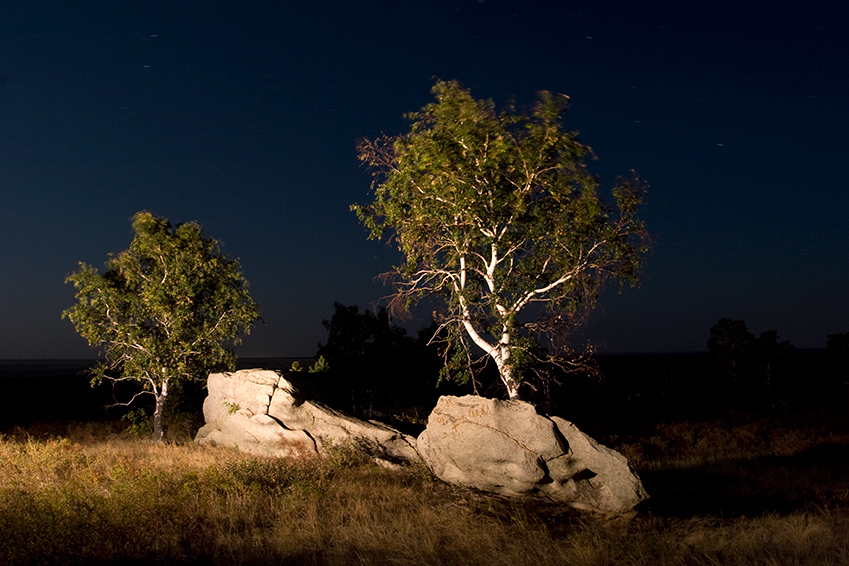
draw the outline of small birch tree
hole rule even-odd
[[[449,370],[462,363],[468,369],[452,375],[469,378],[473,344],[494,361],[510,399],[519,398],[523,364],[539,342],[533,332],[560,331],[574,326],[594,304],[603,281],[611,278],[635,283],[646,241],[643,225],[636,215],[645,187],[637,178],[619,179],[608,206],[598,197],[598,180],[589,173],[583,160],[593,155],[589,147],[579,142],[576,133],[564,131],[560,118],[568,106],[568,97],[544,92],[526,114],[511,105],[499,113],[491,100],[476,100],[459,83],[438,81],[432,89],[437,101],[406,117],[412,123],[409,133],[359,142],[358,157],[373,170],[373,203],[351,206],[375,239],[390,233],[406,260],[391,273],[396,283],[395,304],[406,308],[428,295],[441,298],[445,307],[438,332],[447,333],[454,355]]]
[[[143,393],[155,396],[154,435],[158,441],[163,437],[162,416],[170,387],[184,381],[203,379],[214,366],[222,365],[233,369],[236,357],[229,346],[236,346],[258,318],[258,309],[248,292],[248,284],[241,273],[239,264],[222,255],[218,242],[205,236],[197,223],[180,224],[174,229],[167,220],[143,211],[134,216],[132,224],[135,236],[128,249],[107,261],[104,273],[85,263],[65,280],[76,286],[78,304],[62,313],[92,346],[99,346],[104,359],[94,369],[93,385],[105,379],[116,381],[136,381],[142,383],[144,389],[123,405],[128,405]]]

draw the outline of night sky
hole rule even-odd
[[[608,191],[617,175],[634,168],[652,185],[643,213],[654,244],[638,289],[608,287],[580,342],[592,341],[603,352],[704,351],[710,327],[722,317],[745,319],[751,331],[775,330],[799,348],[824,347],[828,333],[849,332],[849,157],[849,41],[847,9],[834,1],[749,8],[714,2],[602,2],[477,0],[340,2],[238,1],[55,2],[4,0],[0,14],[0,358],[91,358],[95,353],[60,314],[74,303],[74,288],[63,281],[81,260],[101,268],[109,255],[126,249],[132,237],[130,218],[145,209],[176,222],[197,221],[240,263],[264,318],[238,351],[244,356],[311,356],[326,335],[320,322],[333,314],[333,301],[367,308],[390,291],[374,279],[400,258],[383,242],[370,241],[348,205],[369,200],[370,174],[356,160],[357,139],[406,131],[403,115],[430,102],[433,78],[460,80],[478,98],[531,103],[540,89],[569,94],[572,106],[565,120],[600,157],[590,165]]]

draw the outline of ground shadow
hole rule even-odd
[[[759,458],[721,462],[695,468],[641,472],[640,476],[651,498],[641,506],[642,510],[659,516],[687,518],[699,515],[730,517],[743,515],[750,516],[772,513],[784,514],[815,506],[822,507],[849,506],[849,446],[840,444],[822,444],[791,456]]]

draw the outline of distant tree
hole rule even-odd
[[[429,355],[427,347],[410,337],[404,329],[393,324],[385,308],[360,311],[358,307],[334,303],[334,312],[331,318],[322,322],[328,333],[327,342],[318,346],[315,380],[326,385],[324,393],[338,404],[354,413],[368,415],[377,407],[399,409],[405,406],[427,402],[428,390],[432,390],[435,379],[429,379]]]
[[[717,371],[730,379],[731,390],[734,394],[743,396],[764,395],[768,398],[773,398],[778,362],[783,360],[795,350],[789,341],[782,341],[775,330],[763,331],[758,338],[748,330],[745,321],[723,318],[711,328],[707,345]]]
[[[707,342],[707,347],[717,369],[722,373],[726,374],[730,379],[732,389],[736,392],[742,377],[748,370],[755,347],[755,337],[748,329],[744,321],[727,318],[722,318],[710,330],[710,335]]]
[[[325,358],[331,367],[352,358],[369,358],[378,359],[392,354],[401,350],[409,339],[405,330],[392,323],[384,307],[375,312],[367,310],[361,313],[356,305],[348,306],[336,302],[334,306],[334,313],[330,319],[321,322],[328,332],[327,342],[319,347],[317,355]]]
[[[76,286],[78,304],[63,312],[91,345],[100,347],[104,360],[96,366],[93,384],[105,379],[116,381],[135,381],[143,384],[143,389],[125,404],[130,404],[141,394],[151,394],[155,397],[154,434],[159,441],[163,436],[162,414],[170,389],[182,382],[203,379],[214,366],[235,367],[235,355],[228,346],[236,346],[258,318],[257,306],[248,293],[248,284],[241,273],[239,264],[222,255],[218,242],[205,236],[198,224],[192,222],[172,227],[167,220],[143,211],[134,216],[132,224],[135,236],[128,249],[108,260],[104,274],[84,263],[65,280]]]
[[[393,306],[408,307],[427,295],[443,301],[439,328],[445,331],[453,353],[446,368],[447,375],[462,381],[470,378],[474,346],[480,349],[495,363],[509,398],[519,398],[524,368],[538,342],[530,338],[535,334],[564,333],[579,323],[594,304],[603,282],[612,278],[634,283],[646,246],[643,225],[636,215],[645,187],[638,179],[621,180],[613,190],[614,206],[605,205],[598,196],[598,180],[588,172],[584,160],[592,154],[589,147],[579,142],[576,133],[565,131],[560,120],[568,105],[566,96],[540,92],[538,101],[526,114],[510,106],[498,113],[491,100],[476,100],[459,83],[438,81],[432,89],[437,101],[406,117],[411,121],[410,133],[363,141],[357,146],[360,159],[373,169],[374,202],[352,207],[375,239],[392,233],[405,261],[390,274],[397,284]]]
[[[849,332],[843,333],[827,334],[827,340],[826,349],[831,361],[832,366],[835,376],[844,389],[846,385],[849,385]]]
[[[826,350],[832,353],[837,354],[849,355],[849,333],[837,333],[833,334],[828,334],[827,337]]]
[[[762,385],[766,390],[768,396],[773,397],[776,378],[776,366],[777,362],[795,350],[790,341],[780,341],[778,332],[774,330],[769,330],[761,333],[755,343],[755,347],[763,373],[763,380]]]

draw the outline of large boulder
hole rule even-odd
[[[317,401],[305,399],[306,386],[299,387],[273,370],[251,369],[230,373],[214,373],[208,377],[208,395],[204,402],[203,409],[206,424],[199,430],[195,440],[200,444],[233,447],[252,454],[277,457],[300,455],[325,455],[329,446],[336,444],[353,444],[380,462],[406,462],[419,461],[414,438],[381,423],[363,421],[334,410]]]
[[[598,443],[564,419],[539,415],[533,405],[520,401],[504,401],[473,396],[456,397],[442,396],[429,418],[427,428],[418,438],[417,447],[420,455],[436,476],[444,481],[510,496],[527,496],[540,498],[606,514],[621,514],[629,511],[648,496],[635,472],[630,468],[624,456]]]

